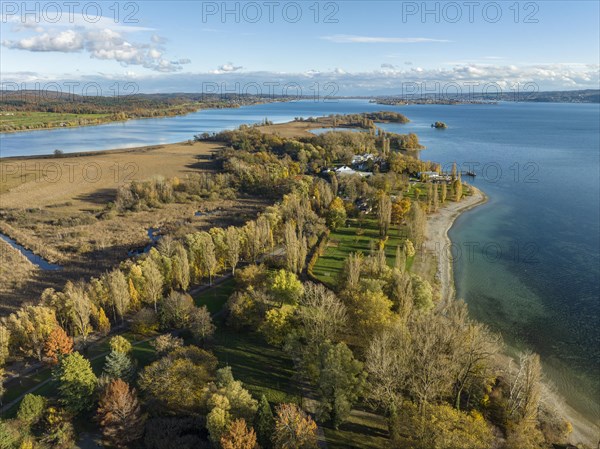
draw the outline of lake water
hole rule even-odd
[[[46,154],[58,149],[67,152],[131,147],[189,140],[194,134],[232,129],[243,123],[257,123],[267,118],[277,124],[301,117],[386,110],[400,111],[412,120],[406,125],[388,124],[380,126],[394,132],[416,132],[426,148],[421,157],[447,164],[456,161],[463,170],[474,169],[478,176],[472,182],[489,196],[489,203],[461,216],[449,234],[456,247],[455,278],[458,296],[466,300],[473,315],[501,332],[512,348],[530,348],[542,355],[547,375],[571,404],[596,421],[600,416],[599,382],[600,362],[600,312],[599,207],[600,105],[512,103],[450,106],[439,105],[381,106],[362,100],[342,100],[329,103],[305,101],[196,112],[187,116],[140,120],[92,127],[38,131],[0,135],[0,155],[5,156]],[[429,124],[439,120],[449,124],[446,130],[434,130]]]

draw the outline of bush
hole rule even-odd
[[[128,340],[118,334],[110,339],[109,344],[111,351],[119,352],[125,354],[131,353],[132,345]]]

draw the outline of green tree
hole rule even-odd
[[[57,367],[53,373],[54,378],[58,383],[59,394],[60,400],[67,410],[75,414],[88,409],[91,407],[97,382],[97,378],[93,372],[89,361],[78,352],[74,352],[62,358]]]
[[[319,376],[317,382],[317,386],[320,398],[318,414],[320,420],[330,420],[336,430],[346,419],[349,415],[353,405],[361,394],[365,385],[366,375],[362,368],[362,363],[354,358],[352,351],[343,343],[333,344],[326,341],[319,349],[320,354],[319,361]]]
[[[275,308],[267,311],[265,318],[258,329],[263,335],[269,344],[276,346],[281,346],[285,341],[285,339],[292,329],[291,320],[295,310],[295,306],[284,305],[279,308]]]
[[[47,402],[44,397],[32,394],[26,394],[22,400],[17,413],[17,418],[22,422],[29,427],[33,426],[40,421],[44,414]]]
[[[259,403],[257,412],[254,421],[254,428],[256,432],[258,442],[263,449],[269,449],[271,446],[271,437],[274,433],[275,423],[271,407],[265,395],[263,394]]]

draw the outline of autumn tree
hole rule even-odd
[[[206,392],[208,384],[214,378],[217,364],[217,359],[210,353],[194,346],[188,346],[175,349],[160,359],[145,367],[139,376],[138,383],[140,390],[144,393],[149,406],[157,410],[168,410],[178,413],[200,412],[206,409],[207,396]]]
[[[117,335],[110,338],[109,342],[109,346],[111,349],[111,351],[118,352],[124,354],[128,354],[132,351],[132,346],[130,342],[124,337],[120,335]]]
[[[75,330],[81,335],[84,345],[86,344],[88,336],[92,329],[91,327],[90,320],[92,314],[93,306],[87,293],[85,284],[81,281],[75,283],[69,282],[66,284],[64,292],[70,305],[70,316],[71,322]]]
[[[388,232],[391,221],[392,213],[392,205],[391,200],[389,196],[383,192],[380,192],[378,203],[377,213],[379,226],[380,236],[386,236]]]
[[[360,278],[363,261],[363,257],[361,253],[351,253],[348,257],[344,263],[344,268],[341,272],[340,287],[347,290],[352,291],[357,289],[359,285]]]
[[[161,357],[172,351],[183,346],[183,339],[174,336],[170,334],[165,334],[158,337],[152,342],[150,344]]]
[[[10,332],[7,326],[0,322],[0,367],[4,366],[9,356]]]
[[[282,269],[281,269],[272,276],[269,288],[270,292],[276,301],[280,302],[280,305],[287,304],[293,305],[297,303],[298,300],[303,293],[304,289],[302,284],[296,275],[292,272]]]
[[[345,225],[347,217],[346,210],[343,203],[342,199],[338,197],[335,197],[329,206],[327,214],[327,224],[332,230],[336,230]]]
[[[118,269],[115,269],[105,274],[104,281],[109,294],[110,299],[113,310],[113,317],[116,322],[117,316],[123,321],[125,315],[129,309],[131,298],[130,299],[128,284],[125,276],[122,271]]]
[[[346,306],[343,303],[334,293],[321,284],[307,283],[304,286],[304,293],[300,299],[297,314],[304,330],[306,339],[309,345],[314,345],[327,340],[335,340],[340,334],[346,325],[348,319]]]
[[[296,405],[283,403],[276,408],[276,412],[275,429],[272,437],[272,441],[274,449],[313,449],[317,448],[317,426],[310,416],[309,416]]]
[[[69,411],[76,414],[89,408],[92,404],[94,392],[96,387],[97,379],[91,368],[90,362],[79,353],[75,352],[62,357],[53,374],[54,379],[58,382],[58,386],[60,401],[65,407]]]
[[[99,423],[102,429],[103,439],[104,444],[111,447],[120,448],[128,448],[142,436],[144,429],[145,415],[142,415],[141,408],[138,401],[135,388],[130,388],[127,383],[120,379],[115,379],[105,389],[100,399],[97,413]]]
[[[232,272],[232,275],[235,275],[235,271],[240,259],[241,249],[241,237],[239,229],[236,227],[231,226],[226,229],[225,234],[225,258]]]
[[[45,343],[45,356],[50,359],[50,363],[54,365],[58,363],[59,359],[63,356],[69,354],[73,351],[73,339],[67,335],[65,331],[58,325],[52,330]]]
[[[203,342],[208,339],[214,334],[216,327],[213,322],[211,315],[205,304],[201,307],[198,307],[192,312],[190,324],[190,329],[195,338]]]
[[[256,435],[254,429],[248,429],[245,419],[237,419],[232,421],[226,433],[222,436],[220,441],[222,449],[258,449]]]
[[[425,213],[419,203],[415,202],[411,205],[408,221],[408,237],[418,248],[423,244],[425,236],[426,222],[426,218]]]
[[[100,307],[98,313],[96,320],[97,320],[97,328],[100,333],[105,336],[110,332],[111,325],[109,320],[105,313],[104,308]]]
[[[142,275],[144,280],[143,285],[142,297],[145,302],[153,305],[156,313],[158,312],[158,303],[162,296],[164,284],[164,278],[160,270],[155,261],[151,258],[148,258],[141,263]]]
[[[50,334],[58,325],[54,311],[50,307],[26,305],[20,309],[15,313],[11,314],[8,319],[8,327],[11,332],[11,339],[15,345],[24,351],[28,355],[33,355],[40,361],[42,360],[45,343]]]
[[[173,291],[167,298],[163,300],[159,314],[162,326],[166,328],[170,327],[175,328],[185,328],[189,327],[195,308],[194,302],[189,294]]]

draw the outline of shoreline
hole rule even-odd
[[[458,203],[452,203],[428,217],[426,226],[424,247],[426,251],[435,254],[437,259],[437,268],[436,275],[440,282],[440,288],[441,298],[438,307],[443,305],[455,299],[456,294],[453,273],[453,263],[451,255],[451,248],[452,242],[448,234],[458,217],[464,213],[486,203],[488,199],[487,194],[469,184],[474,194]],[[560,416],[571,424],[573,429],[567,440],[572,444],[578,444],[582,443],[592,447],[597,443],[600,437],[599,427],[566,402],[558,391],[546,380],[542,382],[543,401],[558,412]],[[506,365],[511,358],[504,350],[498,357],[501,363]]]
[[[436,275],[440,283],[441,303],[445,303],[454,299],[455,295],[451,249],[452,243],[448,234],[458,217],[465,212],[486,203],[489,198],[480,190],[470,185],[468,186],[473,192],[471,196],[466,197],[457,203],[452,202],[428,217],[426,226],[424,247],[426,251],[435,254],[437,261],[437,268]]]

